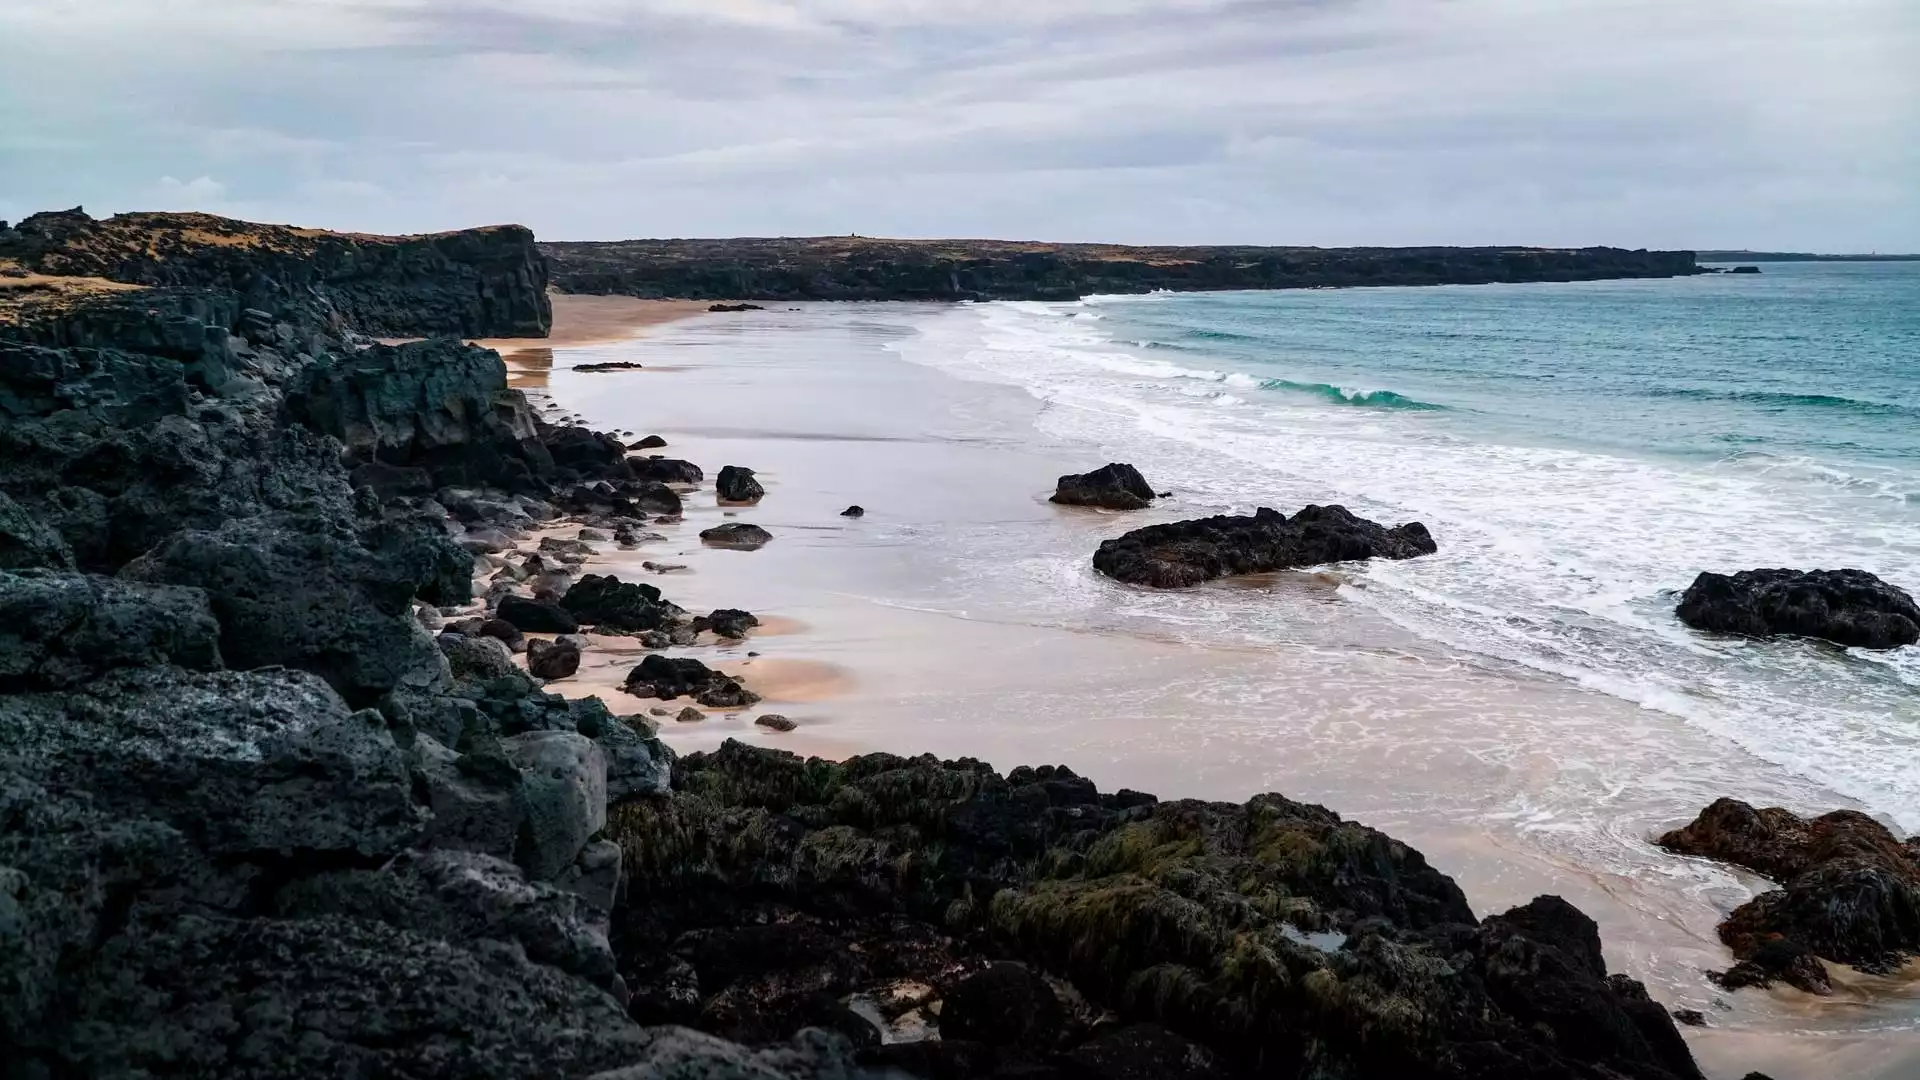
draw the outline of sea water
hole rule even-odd
[[[1764,274],[1646,281],[1093,297],[1077,303],[990,303],[926,317],[899,353],[958,375],[1018,385],[1043,403],[1035,423],[1051,439],[1102,447],[1176,493],[1180,516],[1335,502],[1381,522],[1424,521],[1441,547],[1432,558],[1341,568],[1339,593],[1438,650],[1557,679],[1659,712],[1866,808],[1904,830],[1920,830],[1920,647],[1878,653],[1797,640],[1747,641],[1693,632],[1672,616],[1678,593],[1700,572],[1763,567],[1860,567],[1920,595],[1920,263],[1770,264]],[[1110,606],[1169,632],[1254,642],[1300,638],[1298,609],[1261,610],[1233,593],[1098,595],[1058,575],[1030,583],[1029,598],[1056,589],[1055,606]]]

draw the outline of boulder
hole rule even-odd
[[[602,632],[634,634],[657,630],[681,621],[686,612],[665,599],[658,588],[644,583],[627,583],[614,576],[587,574],[569,588],[560,603],[572,616]]]
[[[852,518],[858,518],[863,517],[866,512],[863,507],[856,504],[850,506],[841,512],[840,516]]]
[[[1084,474],[1060,476],[1050,501],[1059,504],[1096,507],[1119,510],[1136,510],[1150,507],[1155,496],[1153,489],[1134,466],[1129,464],[1111,463],[1097,470]]]
[[[675,519],[683,514],[683,501],[675,491],[664,483],[651,481],[636,486],[629,495],[634,506],[640,513]]]
[[[1064,1055],[1065,1066],[1074,1080],[1231,1080],[1239,1074],[1225,1066],[1211,1051],[1156,1024],[1130,1024],[1106,1028]]]
[[[549,681],[572,677],[578,670],[581,659],[581,652],[577,646],[535,639],[528,646],[528,670],[534,677]]]
[[[1661,836],[1657,842],[1669,851],[1724,861],[1770,878],[1780,885],[1734,910],[1719,926],[1720,936],[1742,963],[1722,977],[1726,985],[1762,985],[1777,978],[1813,992],[1824,992],[1829,981],[1816,956],[1875,972],[1890,972],[1920,952],[1920,846],[1899,839],[1877,821],[1857,811],[1841,810],[1805,820],[1781,808],[1758,808],[1724,797],[1706,808],[1694,822]]]
[[[512,653],[518,654],[527,651],[528,642],[521,630],[512,623],[502,618],[490,618],[481,621],[475,635],[497,639],[505,644]]]
[[[541,538],[537,549],[544,554],[554,556],[564,562],[580,562],[592,558],[596,553],[594,548],[583,539],[569,539],[549,536]]]
[[[456,678],[500,679],[510,676],[515,670],[513,654],[507,645],[496,637],[475,635],[471,637],[454,633],[441,633],[435,642],[447,659],[451,674]]]
[[[756,718],[754,722],[756,726],[764,727],[777,732],[789,732],[795,730],[797,726],[795,722],[784,715],[776,714],[765,714]]]
[[[1144,527],[1101,543],[1092,558],[1095,570],[1121,581],[1160,588],[1176,588],[1194,585],[1223,576],[1260,573],[1370,558],[1405,559],[1433,553],[1438,549],[1424,526],[1417,522],[1390,528],[1356,517],[1341,506],[1308,506],[1291,518],[1266,507],[1249,516],[1222,516]]]
[[[709,668],[696,659],[653,654],[646,657],[628,675],[623,687],[626,692],[642,698],[658,698],[669,701],[684,695],[705,706],[724,709],[750,706],[760,700],[758,696],[747,690],[734,678]]]
[[[730,504],[746,504],[757,503],[765,494],[764,488],[755,478],[754,470],[742,467],[729,465],[722,468],[716,480],[716,491],[720,502]]]
[[[757,550],[773,538],[767,530],[754,524],[736,522],[723,524],[704,530],[699,534],[702,542],[711,546],[741,550]]]
[[[502,597],[497,609],[498,616],[523,632],[562,634],[576,633],[579,629],[579,621],[563,605],[512,595]]]
[[[501,751],[521,772],[526,815],[514,859],[536,880],[551,880],[575,860],[590,838],[606,825],[607,769],[603,753],[589,738],[576,733],[557,731],[534,731],[500,740]]]
[[[1920,609],[1909,594],[1867,572],[1852,569],[1802,571],[1787,569],[1760,569],[1725,575],[1702,572],[1683,594],[1676,612],[1681,621],[1697,629],[1756,637],[1791,635],[1820,638],[1844,645],[1883,650],[1920,642]]]
[[[1042,1054],[1050,1052],[1061,1039],[1066,1025],[1066,1013],[1059,999],[1046,980],[1023,964],[999,961],[961,980],[944,995],[940,1015],[941,1037],[976,1041],[996,1046],[1015,1047]]]
[[[718,609],[707,615],[693,620],[693,628],[697,631],[710,631],[721,637],[737,639],[745,638],[749,630],[760,625],[760,621],[751,613],[737,609]]]
[[[24,570],[14,573],[0,571],[0,691],[77,688],[116,668],[172,665],[205,672],[223,667],[219,645],[220,631],[203,590],[43,570]]]
[[[658,435],[650,435],[627,445],[627,449],[631,451],[641,451],[662,448],[668,445],[666,440]]]
[[[627,459],[636,479],[669,484],[700,485],[704,480],[704,473],[699,467],[687,461],[662,457],[631,457]]]

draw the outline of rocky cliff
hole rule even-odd
[[[644,240],[598,243],[544,243],[555,285],[566,292],[702,299],[715,298],[872,300],[895,299],[1071,299],[1091,294],[1380,285],[1470,284],[1683,276],[1700,272],[1691,252],[1617,249],[1469,248],[1152,247],[965,240],[898,240],[832,237],[783,239]]]
[[[257,308],[270,308],[272,296],[302,294],[322,302],[361,332],[374,336],[458,335],[472,337],[544,337],[551,324],[546,265],[529,230],[512,225],[419,236],[385,237],[250,223],[197,213],[132,213],[96,220],[78,209],[32,215],[10,230],[0,222],[0,266],[49,277],[81,277],[142,286],[192,286],[232,291]]]

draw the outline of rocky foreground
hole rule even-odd
[[[1393,838],[1274,794],[1226,805],[1105,791],[1061,766],[998,773],[977,762],[870,755],[835,764],[736,745],[676,762],[644,718],[550,693],[511,656],[562,678],[582,624],[664,648],[751,627],[743,610],[692,618],[651,587],[578,573],[589,535],[642,544],[641,524],[678,512],[676,485],[705,482],[691,463],[634,457],[612,436],[539,422],[490,352],[447,339],[375,346],[366,334],[525,332],[542,271],[493,272],[504,230],[435,239],[397,270],[375,258],[372,280],[306,266],[271,242],[154,238],[153,260],[75,262],[88,285],[46,288],[59,229],[89,227],[59,215],[0,235],[0,563],[0,1036],[9,1075],[848,1078],[1482,1077],[1668,1080],[1699,1075],[1667,1014],[1635,981],[1607,971],[1594,923],[1556,897],[1478,920],[1453,882]],[[653,655],[630,676],[628,692],[668,700],[741,689],[688,657]],[[530,529],[564,520],[582,534],[512,555]],[[323,251],[385,247],[386,240],[301,236]],[[408,289],[421,294],[419,323],[406,323]]]

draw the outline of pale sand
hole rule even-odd
[[[552,293],[553,321],[549,336],[540,339],[528,338],[479,339],[472,343],[499,351],[509,370],[509,385],[520,389],[546,387],[548,373],[554,365],[553,349],[595,346],[630,340],[658,326],[707,312],[706,301],[651,300],[620,296],[582,296]]]

